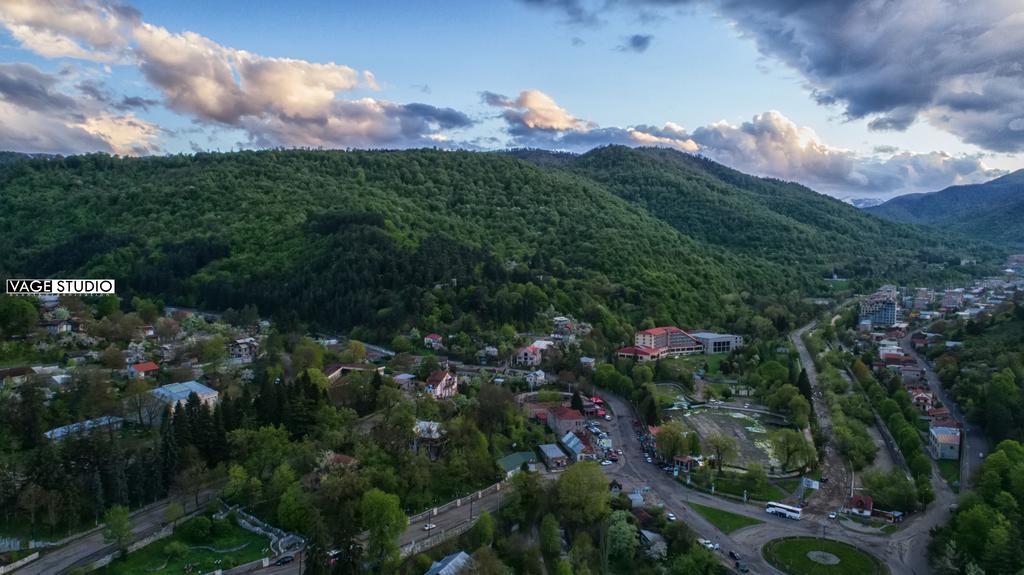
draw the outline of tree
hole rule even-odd
[[[489,512],[485,510],[480,515],[472,530],[471,537],[472,545],[474,548],[491,545],[494,538],[495,524],[492,516]]]
[[[561,550],[561,535],[559,523],[553,514],[547,513],[541,521],[540,530],[540,545],[542,553],[550,558],[556,557]]]
[[[282,528],[292,531],[298,531],[302,530],[310,510],[308,499],[303,492],[299,483],[295,482],[288,486],[281,496],[277,508],[277,518]]]
[[[596,462],[589,461],[575,464],[563,472],[556,485],[557,497],[562,519],[575,526],[593,525],[603,519],[610,511],[608,483]]]
[[[716,467],[721,471],[725,463],[737,454],[737,447],[734,439],[717,432],[707,438],[707,443],[715,458]]]
[[[611,514],[608,530],[608,547],[610,558],[621,565],[628,564],[634,557],[638,544],[637,529],[629,520],[632,516],[628,511],[617,511]]]
[[[115,543],[123,556],[126,551],[132,532],[128,509],[120,505],[114,505],[104,515],[104,522],[105,526],[103,532],[104,540],[108,543]]]
[[[164,523],[171,524],[172,528],[176,523],[184,514],[184,508],[180,503],[172,502],[164,509],[163,518]]]
[[[390,563],[398,559],[397,537],[403,532],[408,523],[408,519],[401,509],[399,497],[374,488],[363,494],[360,506],[360,513],[363,525],[367,532],[367,540],[366,551],[369,558],[376,563]]]
[[[27,335],[35,326],[38,316],[37,310],[28,298],[0,295],[0,336],[5,337]]]
[[[364,343],[354,340],[349,340],[347,345],[340,358],[342,363],[360,363],[364,361],[366,357],[366,349]]]
[[[762,493],[767,486],[767,475],[762,465],[755,463],[751,463],[744,474],[743,481],[745,488],[749,493]]]
[[[814,459],[813,449],[806,440],[803,434],[796,430],[784,428],[774,433],[771,437],[771,441],[776,453],[781,459],[783,471],[789,470],[795,467],[802,467]]]
[[[100,360],[103,366],[112,369],[119,369],[125,367],[125,361],[124,356],[120,349],[115,345],[111,344],[101,353]]]
[[[656,436],[656,444],[658,452],[663,459],[670,461],[677,455],[681,455],[688,452],[689,441],[687,437],[687,432],[681,423],[677,421],[670,421],[661,426]]]
[[[671,564],[669,570],[669,575],[714,575],[718,573],[720,568],[717,560],[708,550],[699,547],[695,547],[685,554],[677,557]]]

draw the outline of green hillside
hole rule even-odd
[[[594,324],[610,343],[627,339],[630,328],[644,320],[749,331],[774,329],[752,320],[770,305],[785,312],[775,327],[784,328],[794,315],[808,312],[800,297],[825,288],[821,278],[834,271],[871,281],[961,273],[938,264],[958,259],[966,249],[928,233],[886,223],[799,186],[749,177],[706,161],[671,152],[606,147],[582,156],[536,153],[532,163],[509,155],[421,150],[397,152],[275,151],[122,159],[100,155],[17,162],[0,166],[0,275],[30,277],[79,274],[116,278],[123,296],[135,293],[162,296],[169,302],[219,310],[251,304],[283,321],[299,320],[330,329],[360,328],[365,337],[383,338],[412,326],[472,334],[506,325],[528,330],[544,309],[574,314]]]
[[[869,213],[895,221],[923,224],[1012,247],[1024,247],[1024,169],[981,184],[953,186],[937,192],[899,196],[880,205],[866,209]]]
[[[787,272],[809,283],[830,273],[853,278],[925,278],[936,273],[936,266],[946,264],[951,255],[974,249],[984,251],[980,246],[963,246],[963,239],[885,221],[866,215],[860,210],[798,184],[744,174],[707,159],[660,148],[635,149],[608,147],[592,150],[566,165],[570,170],[601,183],[618,196],[640,206],[688,236],[717,247],[787,268]],[[960,263],[955,257],[949,263]]]

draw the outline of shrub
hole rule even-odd
[[[229,519],[226,518],[222,519],[216,519],[212,521],[210,529],[210,536],[214,538],[224,537],[230,533],[233,527]]]
[[[165,546],[163,550],[166,555],[172,559],[179,559],[187,553],[188,547],[183,543],[179,541],[173,541]]]
[[[203,542],[209,538],[211,527],[211,520],[204,516],[200,516],[191,519],[182,524],[178,529],[182,538],[188,541],[198,543]]]

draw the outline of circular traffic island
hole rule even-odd
[[[846,543],[828,539],[820,539],[809,537],[787,537],[770,541],[762,547],[762,554],[765,560],[773,566],[789,575],[889,575],[889,569],[874,556]]]

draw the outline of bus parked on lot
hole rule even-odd
[[[802,516],[802,512],[801,508],[776,502],[770,502],[766,504],[765,511],[770,514],[778,515],[793,520],[800,520]]]

